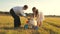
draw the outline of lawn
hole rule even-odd
[[[19,17],[21,18],[22,27],[17,29],[14,29],[13,25],[14,27],[13,18],[11,16],[3,15],[5,16],[1,15],[0,16],[0,34],[60,34],[60,18],[56,17],[45,17],[45,20],[44,20],[41,28],[40,26],[38,30],[30,29],[26,29],[25,31],[24,26],[26,23],[26,21],[27,19],[23,17]]]

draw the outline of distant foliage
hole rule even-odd
[[[8,12],[7,12],[0,11],[0,14],[9,15],[11,14]],[[54,15],[45,15],[45,17],[60,17],[60,16]],[[24,13],[28,16],[33,15],[33,13]],[[20,16],[21,16],[21,15],[20,14]]]
[[[8,12],[4,12],[0,11],[0,14],[6,14],[10,15],[10,13]]]

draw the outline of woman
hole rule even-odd
[[[36,7],[34,7],[32,8],[33,14],[33,16],[36,21],[37,21],[38,9],[37,11]],[[37,23],[37,25],[38,25],[38,24]]]
[[[42,12],[38,12],[38,9],[35,8],[37,7],[33,7],[32,9],[34,17],[37,21],[37,25],[40,26],[41,26],[44,19],[44,16]]]
[[[44,16],[42,12],[39,12],[37,15],[37,22],[38,26],[42,26],[43,20],[44,20]],[[37,11],[38,13],[38,10]]]

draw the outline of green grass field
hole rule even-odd
[[[26,21],[27,19],[23,17],[21,17],[21,19],[22,27],[18,29],[14,30],[14,29],[13,25],[14,26],[13,22],[13,18],[10,16],[5,16],[7,15],[4,16],[0,15],[0,34],[60,34],[60,18],[58,17],[45,17],[45,21],[44,19],[43,24],[41,28],[40,26],[38,30],[30,29],[26,29],[25,31],[24,26],[25,23],[26,25]]]

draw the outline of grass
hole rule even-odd
[[[5,15],[5,16],[0,15],[0,34],[60,34],[60,28],[56,27],[56,26],[54,26],[54,25],[60,26],[60,18],[57,17],[45,17],[45,21],[43,23],[42,27],[39,27],[39,29],[38,30],[34,30],[34,29],[26,29],[25,31],[24,26],[26,24],[26,21],[27,19],[23,17],[20,17],[21,18],[22,27],[15,30],[13,26],[14,26],[13,19],[11,16],[7,16]],[[53,25],[50,24],[51,22]],[[45,21],[47,21],[45,22]],[[48,23],[47,22],[48,22]]]

